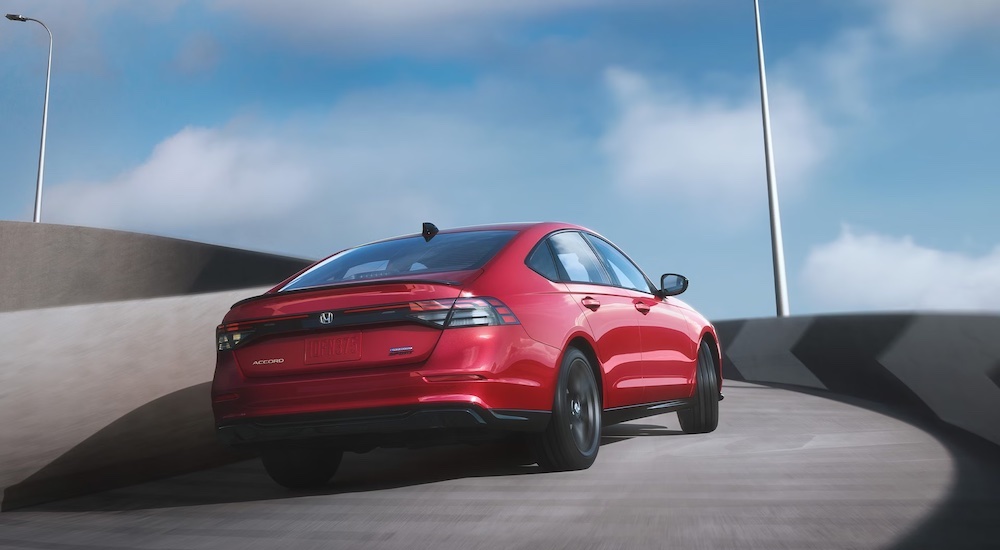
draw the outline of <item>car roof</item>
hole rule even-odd
[[[585,228],[576,225],[563,222],[509,222],[507,223],[499,223],[467,226],[443,229],[440,229],[439,234],[459,233],[473,231],[481,231],[502,230],[522,232],[532,229],[540,229],[544,232],[554,231],[560,229],[571,229],[586,230]],[[421,233],[411,233],[378,240],[367,244],[421,236]]]
[[[563,222],[510,222],[508,223],[500,223],[458,227],[440,230],[439,234],[459,233],[473,231],[483,231],[500,230],[515,231],[521,234],[528,232],[536,233],[539,237],[548,233],[563,229],[578,230],[593,232],[585,227]],[[351,246],[333,253],[316,261],[318,263],[344,251],[359,248],[370,245],[402,239],[422,236],[422,233],[412,233],[380,239]]]
[[[500,223],[458,227],[440,230],[439,234],[457,233],[473,231],[485,231],[498,230],[517,231],[521,237],[528,233],[532,233],[538,238],[559,230],[577,230],[590,232],[594,231],[581,226],[564,222],[516,222]],[[313,265],[323,262],[336,255],[346,251],[380,243],[402,239],[422,236],[422,233],[412,233],[377,240],[359,244],[342,249],[316,261]],[[268,291],[268,294],[283,286],[306,270],[311,269],[311,265],[280,283]]]

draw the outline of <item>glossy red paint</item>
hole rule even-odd
[[[679,299],[609,284],[552,280],[531,269],[525,262],[537,245],[555,232],[574,231],[600,236],[582,227],[560,223],[491,225],[442,231],[438,234],[500,230],[517,232],[488,262],[476,269],[430,273],[410,272],[402,276],[283,292],[282,288],[300,274],[289,278],[259,297],[235,304],[222,321],[219,334],[239,331],[243,340],[218,353],[212,392],[216,424],[221,427],[245,421],[272,421],[328,413],[347,414],[385,410],[400,411],[417,410],[423,406],[476,406],[503,419],[512,411],[551,412],[561,358],[572,345],[594,359],[604,410],[689,398],[693,395],[698,346],[709,341],[721,375],[721,354],[713,326]],[[442,327],[412,317],[425,304],[449,304],[458,298],[491,297],[502,320],[486,326]],[[336,320],[324,326],[320,313],[331,312]]]
[[[243,373],[233,352],[220,352],[212,391],[213,395],[239,393],[240,399],[214,404],[217,421],[238,418],[396,407],[433,403],[477,404],[490,409],[513,409],[546,410],[552,407],[553,366],[558,360],[558,351],[528,338],[519,325],[439,330],[440,339],[432,355],[415,357],[399,364],[388,363],[337,367],[321,373],[309,372],[267,377],[252,377]],[[482,378],[475,380],[446,378],[435,381],[434,376],[476,374]]]

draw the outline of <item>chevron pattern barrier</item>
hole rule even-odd
[[[887,404],[904,411],[938,419],[1000,445],[1000,315],[912,314],[870,314],[719,321],[715,323],[725,353],[723,375],[730,379],[792,385],[824,390]]]

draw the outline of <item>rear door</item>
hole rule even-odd
[[[670,298],[662,299],[652,294],[652,286],[637,266],[617,248],[601,238],[588,234],[587,238],[597,251],[607,267],[616,284],[634,291],[632,305],[640,315],[639,321],[642,346],[642,369],[645,387],[644,402],[660,402],[690,396],[694,372],[694,345],[691,338],[689,324],[681,309],[672,303]]]
[[[596,342],[596,351],[604,371],[605,384],[604,407],[611,408],[642,403],[644,398],[640,328],[640,316],[633,304],[634,298],[628,290],[613,286],[610,276],[582,235],[575,231],[564,231],[549,236],[560,277],[575,300],[581,306]]]

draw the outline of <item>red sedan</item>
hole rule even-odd
[[[322,486],[334,475],[344,451],[362,452],[378,447],[477,441],[521,431],[532,441],[540,466],[557,470],[588,468],[598,455],[601,426],[676,410],[685,433],[704,433],[717,428],[721,381],[721,352],[715,329],[704,317],[675,297],[687,288],[688,279],[676,274],[663,275],[657,288],[617,246],[586,228],[560,223],[489,225],[442,231],[426,223],[421,234],[385,240],[341,251],[307,268],[263,294],[235,304],[217,329],[217,362],[211,397],[219,436],[226,444],[259,448],[266,471],[277,483],[294,488]]]

